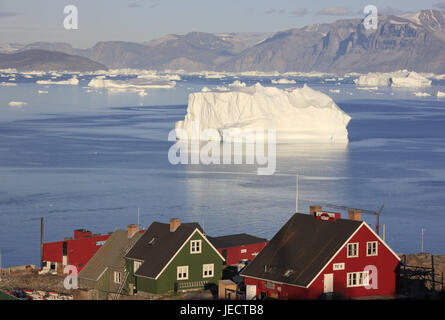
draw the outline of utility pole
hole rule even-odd
[[[386,241],[385,237],[386,239],[386,226],[387,225],[383,224],[383,241],[386,242],[385,239]]]
[[[298,203],[299,201],[299,174],[297,170],[296,175],[296,208],[295,212],[298,213],[299,209]]]
[[[2,252],[0,247],[0,281],[2,277]]]
[[[421,231],[421,253],[425,252],[424,251],[424,228],[422,228]]]
[[[140,226],[140,208],[138,208],[138,216],[137,223],[139,229]]]
[[[40,267],[42,270],[43,266],[43,251],[44,233],[44,219],[45,218],[41,217],[41,235],[40,252]]]

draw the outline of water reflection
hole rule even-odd
[[[299,171],[299,212],[308,212],[309,205],[315,203],[344,203],[348,197],[348,191],[345,181],[347,176],[348,158],[348,146],[333,144],[278,144],[276,162],[277,167],[275,174],[268,176],[257,176],[257,165],[240,164],[236,165],[209,165],[195,164],[184,166],[186,199],[190,221],[199,221],[209,234],[241,233],[246,232],[268,237],[272,236],[290,216],[295,210],[295,199],[296,171]],[[242,155],[246,156],[245,149]]]

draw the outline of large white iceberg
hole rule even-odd
[[[361,86],[381,86],[404,87],[422,87],[431,86],[432,81],[420,74],[415,72],[410,72],[406,70],[402,70],[394,72],[386,73],[369,73],[365,75],[361,75],[359,78],[354,80],[355,84]]]
[[[214,91],[196,92],[189,95],[187,113],[184,120],[176,122],[175,129],[182,129],[186,132],[189,139],[196,135],[196,123],[199,124],[199,137],[202,141],[201,132],[207,129],[215,129],[219,134],[219,140],[224,140],[224,133],[233,129],[238,129],[242,132],[258,130],[276,130],[276,137],[278,141],[333,142],[347,143],[348,139],[347,125],[351,119],[349,115],[342,111],[332,99],[324,93],[314,90],[307,86],[289,91],[282,90],[275,87],[264,87],[258,84],[248,87],[235,87],[229,91]]]

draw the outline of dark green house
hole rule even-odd
[[[181,223],[179,219],[171,219],[169,224],[153,222],[143,235],[126,255],[126,269],[128,273],[126,289],[128,293],[143,292],[159,294],[190,289],[201,288],[211,284],[217,284],[221,278],[224,259],[206,237],[198,223]]]

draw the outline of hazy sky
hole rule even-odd
[[[116,0],[0,0],[0,43],[28,43],[38,41],[67,42],[77,47],[89,47],[98,41],[119,40],[141,42],[160,37],[167,34],[199,31],[216,33],[227,32],[273,32],[303,26],[314,23],[330,22],[341,18],[364,17],[361,13],[366,5],[373,4],[381,11],[389,11],[402,12],[433,8],[445,8],[445,3],[440,0],[394,0],[390,1],[376,0],[372,1],[366,0],[310,0],[306,1],[282,0]],[[63,8],[70,3],[78,7],[79,30],[65,30],[63,26],[64,15]]]

